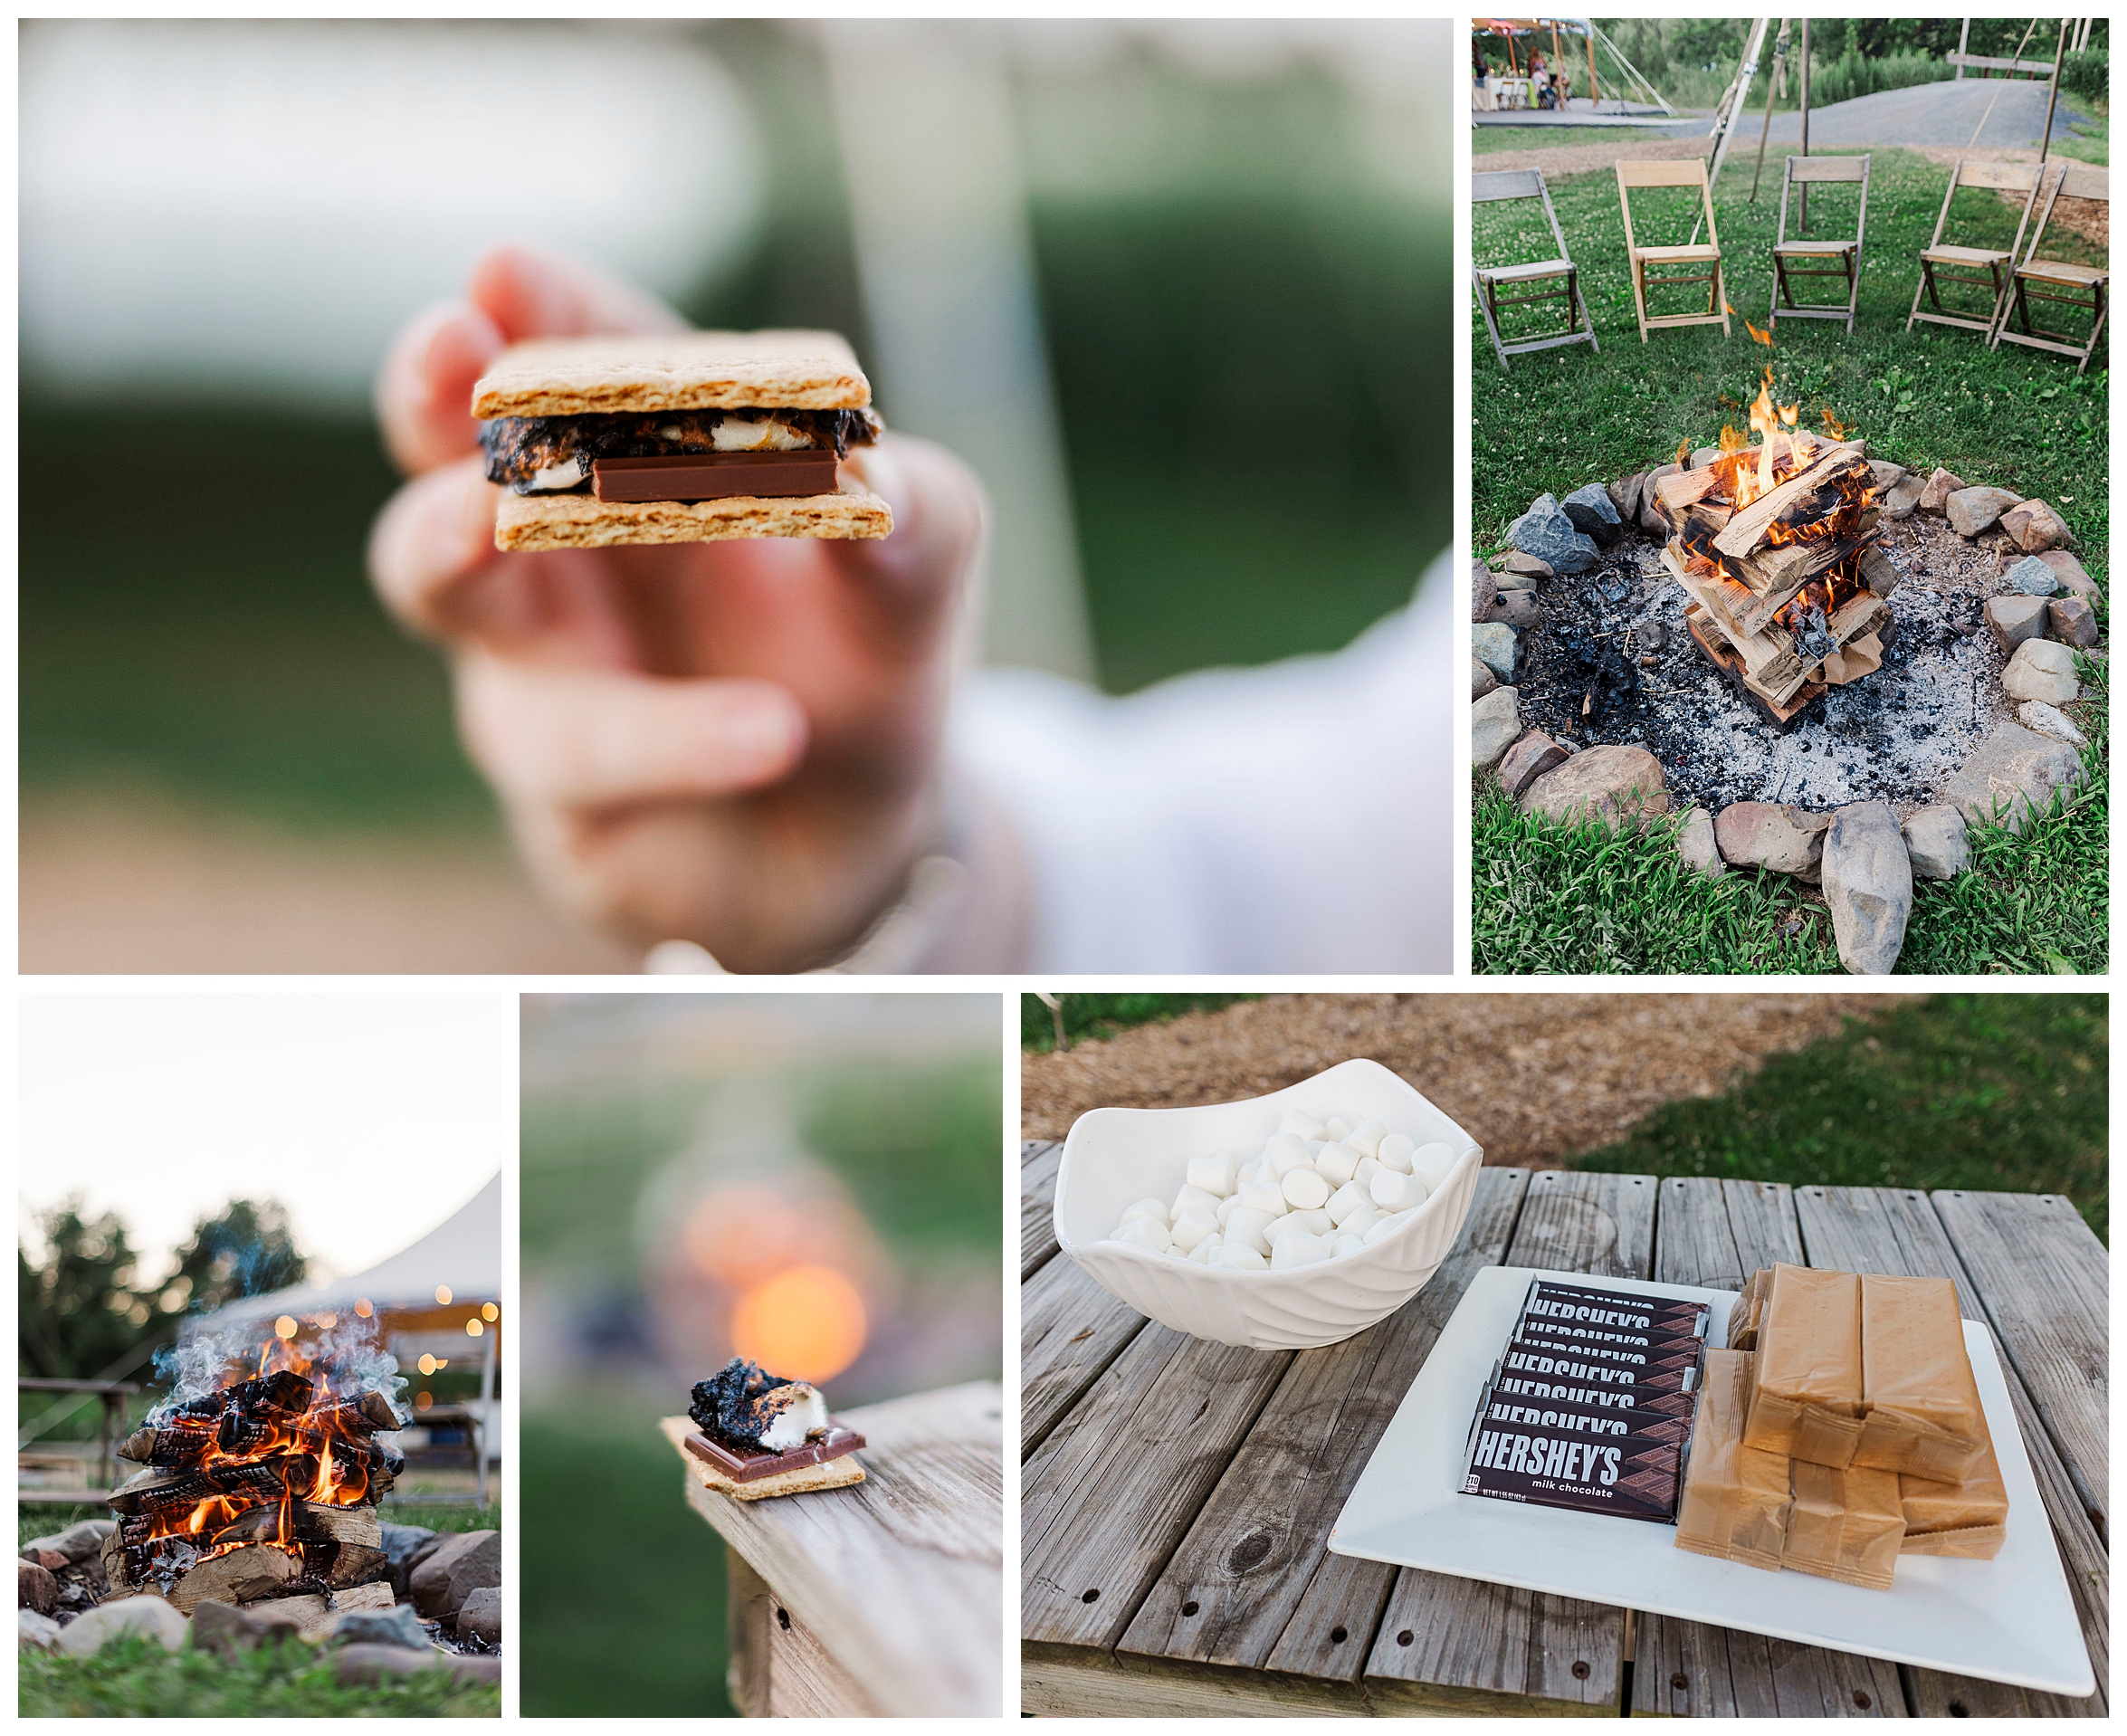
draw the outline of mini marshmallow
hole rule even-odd
[[[1162,1252],[1162,1256],[1178,1263],[1187,1263],[1191,1256],[1178,1245],[1171,1245]]]
[[[1279,1125],[1278,1133],[1293,1135],[1304,1140],[1321,1137],[1321,1125],[1316,1119],[1302,1111],[1293,1110],[1286,1112]]]
[[[1362,1157],[1379,1157],[1378,1145],[1387,1133],[1386,1126],[1378,1120],[1367,1120],[1345,1136],[1343,1143]]]
[[[1238,1165],[1235,1173],[1235,1190],[1249,1182],[1260,1178],[1263,1167],[1259,1161],[1253,1160]]]
[[[1230,1152],[1220,1152],[1208,1157],[1189,1159],[1187,1174],[1188,1185],[1217,1197],[1224,1197],[1235,1192],[1237,1185],[1236,1160]]]
[[[1129,1220],[1120,1226],[1111,1239],[1148,1248],[1155,1252],[1163,1252],[1170,1245],[1171,1238],[1164,1223],[1150,1217],[1140,1216]]]
[[[1360,1156],[1346,1141],[1325,1145],[1313,1155],[1312,1166],[1334,1188],[1346,1184],[1351,1180]]]
[[[1376,1154],[1384,1166],[1404,1173],[1410,1171],[1415,1142],[1407,1135],[1398,1132],[1387,1134],[1380,1139]]]
[[[1216,1215],[1222,1231],[1226,1224],[1233,1211],[1239,1207],[1242,1197],[1237,1192],[1219,1200]]]
[[[1250,1245],[1229,1244],[1220,1248],[1210,1263],[1217,1268],[1258,1271],[1268,1269],[1269,1263],[1265,1255]]]
[[[1354,1234],[1339,1234],[1334,1239],[1332,1245],[1332,1258],[1339,1258],[1360,1251],[1364,1245],[1360,1235]]]
[[[1188,1210],[1198,1209],[1216,1213],[1220,1197],[1193,1186],[1186,1185],[1178,1192],[1169,1215],[1170,1225]]]
[[[1292,1136],[1280,1133],[1273,1137],[1264,1147],[1263,1166],[1259,1168],[1259,1178],[1277,1178],[1292,1168],[1307,1165],[1311,1159],[1308,1145]]]
[[[1248,1246],[1267,1256],[1270,1244],[1263,1234],[1275,1219],[1270,1214],[1244,1206],[1231,1213],[1223,1232],[1228,1246],[1238,1245]]]
[[[1362,1239],[1365,1245],[1370,1246],[1379,1242],[1391,1234],[1406,1221],[1408,1213],[1398,1213],[1381,1218],[1365,1232]]]
[[[1413,1209],[1423,1204],[1428,1194],[1425,1185],[1416,1178],[1384,1168],[1370,1180],[1369,1190],[1375,1204],[1385,1211],[1398,1212]]]
[[[1411,1172],[1425,1180],[1429,1191],[1436,1191],[1456,1162],[1456,1155],[1451,1147],[1443,1142],[1432,1142],[1416,1149],[1412,1159]]]
[[[1337,1225],[1339,1234],[1362,1236],[1380,1220],[1383,1215],[1370,1205],[1350,1214]]]
[[[1323,1132],[1326,1140],[1341,1142],[1351,1130],[1351,1124],[1341,1116],[1330,1119],[1324,1125]]]
[[[1334,1222],[1325,1209],[1308,1209],[1290,1212],[1281,1223],[1303,1228],[1312,1235],[1324,1235],[1331,1234],[1335,1227]]]
[[[1333,1222],[1340,1226],[1355,1212],[1371,1207],[1370,1196],[1365,1188],[1348,1181],[1333,1193],[1326,1203],[1326,1208]]]
[[[1197,1245],[1208,1236],[1217,1234],[1219,1227],[1215,1209],[1193,1208],[1178,1215],[1170,1231],[1171,1242],[1185,1253],[1192,1252]]]
[[[1245,1208],[1262,1212],[1270,1216],[1282,1216],[1288,1207],[1280,1183],[1273,1181],[1256,1181],[1245,1186],[1237,1196]]]
[[[1362,1158],[1355,1167],[1353,1179],[1361,1188],[1368,1188],[1373,1176],[1380,1172],[1384,1167],[1378,1159]]]
[[[1331,1244],[1323,1238],[1300,1230],[1280,1237],[1273,1249],[1270,1263],[1273,1270],[1284,1270],[1318,1264],[1331,1257]]]
[[[1126,1207],[1121,1216],[1121,1222],[1125,1224],[1140,1217],[1154,1219],[1164,1227],[1168,1222],[1168,1208],[1163,1202],[1156,1198],[1148,1197],[1140,1200]]]
[[[1286,1172],[1280,1181],[1283,1197],[1292,1207],[1302,1210],[1320,1209],[1332,1192],[1331,1184],[1312,1168],[1298,1168]]]

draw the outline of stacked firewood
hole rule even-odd
[[[1798,434],[1782,438],[1783,472],[1761,468],[1762,449],[1752,447],[1654,482],[1655,502],[1671,529],[1664,562],[1692,599],[1685,621],[1702,647],[1777,722],[1787,723],[1824,691],[1877,669],[1893,617],[1884,598],[1898,583],[1898,570],[1876,545],[1878,517],[1867,463],[1859,444],[1827,444]],[[1739,506],[1753,482],[1765,490]]]
[[[157,1414],[119,1447],[119,1455],[147,1466],[109,1498],[119,1521],[102,1553],[113,1590],[155,1590],[186,1610],[207,1598],[239,1603],[267,1596],[337,1593],[385,1577],[386,1560],[377,1504],[403,1467],[403,1458],[373,1437],[403,1426],[390,1401],[376,1390],[339,1401],[301,1375],[282,1371],[236,1383]]]

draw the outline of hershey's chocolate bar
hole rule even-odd
[[[863,1436],[843,1426],[834,1424],[824,1436],[781,1453],[739,1450],[716,1440],[699,1429],[686,1436],[684,1445],[688,1450],[737,1483],[752,1482],[787,1471],[827,1463],[866,1445]]]
[[[1596,1287],[1570,1286],[1541,1279],[1532,1281],[1522,1315],[1646,1331],[1658,1325],[1703,1337],[1711,1313],[1706,1304],[1688,1298],[1664,1298],[1605,1291]]]
[[[1480,1409],[1480,1417],[1487,1422],[1518,1424],[1584,1438],[1613,1439],[1637,1435],[1680,1446],[1688,1438],[1693,1426],[1693,1414],[1672,1415],[1655,1411],[1580,1405],[1493,1391],[1489,1391]]]
[[[1678,1445],[1636,1434],[1611,1439],[1581,1439],[1554,1429],[1493,1421],[1481,1416],[1473,1429],[1461,1492],[1466,1494],[1674,1523],[1682,1458]]]
[[[1629,1392],[1634,1405],[1645,1407],[1646,1394],[1687,1394],[1696,1390],[1697,1359],[1683,1367],[1646,1368],[1606,1361],[1558,1347],[1533,1345],[1518,1340],[1507,1347],[1495,1371],[1495,1379],[1502,1376],[1525,1377]]]
[[[1592,1407],[1690,1416],[1696,1407],[1693,1392],[1658,1393],[1636,1392],[1631,1388],[1504,1373],[1503,1361],[1496,1370],[1491,1389],[1502,1394]]]
[[[1538,1341],[1595,1345],[1610,1345],[1645,1350],[1656,1347],[1674,1349],[1703,1345],[1704,1340],[1691,1332],[1668,1330],[1659,1326],[1645,1331],[1571,1322],[1526,1315],[1518,1321],[1512,1336]]]
[[[835,453],[826,450],[637,457],[599,458],[592,463],[593,491],[599,501],[621,502],[691,501],[741,496],[762,497],[806,496],[836,492],[838,487]]]
[[[1653,1369],[1694,1367],[1700,1359],[1703,1341],[1690,1339],[1668,1340],[1647,1349],[1626,1345],[1596,1344],[1537,1336],[1522,1336],[1512,1340],[1510,1344],[1552,1354],[1561,1354],[1615,1366]]]

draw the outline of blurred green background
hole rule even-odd
[[[818,1160],[847,1191],[895,1272],[895,1298],[874,1321],[865,1356],[822,1387],[835,1411],[971,1379],[1002,1378],[1002,1117],[999,998],[993,996],[611,996],[524,1001],[520,1197],[524,1332],[520,1427],[522,1709],[528,1716],[729,1716],[723,1546],[686,1500],[682,1467],[655,1423],[685,1409],[689,1387],[714,1370],[679,1363],[673,1346],[692,1328],[655,1274],[654,1240],[676,1158],[717,1143],[734,1102],[783,1103],[790,1148]]]
[[[1210,72],[1142,42],[1106,62],[1058,66],[1022,53],[1011,72],[1042,313],[1101,684],[1121,693],[1183,670],[1335,648],[1409,597],[1417,574],[1450,537],[1451,340],[1445,114],[1431,143],[1442,186],[1420,196],[1391,177],[1352,90],[1322,58],[1296,51]],[[367,422],[291,408],[55,402],[31,385],[22,404],[20,769],[25,804],[24,962],[46,968],[112,968],[91,942],[98,910],[62,848],[107,821],[119,828],[97,848],[132,855],[137,876],[171,873],[157,828],[205,833],[199,880],[261,877],[260,908],[281,909],[274,877],[319,872],[321,848],[398,844],[522,893],[486,794],[456,747],[442,665],[386,623],[366,587],[363,537],[394,481]],[[807,32],[766,22],[699,26],[771,136],[765,220],[744,262],[682,300],[702,324],[831,326],[870,348],[818,45]],[[301,934],[261,936],[234,900],[199,920],[224,924],[244,968],[420,968],[350,943],[324,912]],[[443,968],[587,968],[617,962],[575,941],[463,933],[424,940]],[[1088,146],[1120,115],[1152,116],[1159,161],[1133,186],[1081,174]],[[212,962],[215,936],[194,933],[159,968]],[[179,943],[148,928],[138,947]]]

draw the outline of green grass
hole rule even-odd
[[[2108,1006],[2103,996],[1960,995],[1891,1008],[1793,1054],[1770,1055],[1755,1073],[1720,1096],[1672,1102],[1654,1111],[1621,1140],[1569,1160],[1573,1168],[1607,1172],[1766,1180],[1804,1185],[2058,1193],[2071,1199],[2101,1240],[2108,1237],[2107,1112]]]
[[[1989,352],[1977,334],[1923,325],[1904,332],[1918,273],[1916,255],[1931,236],[1950,174],[1912,151],[1874,151],[1859,318],[1850,339],[1835,321],[1791,321],[1779,328],[1772,360],[1778,394],[1817,427],[1826,408],[1868,440],[1872,453],[1923,471],[1941,464],[1964,478],[2051,501],[2072,527],[2084,562],[2102,578],[2109,540],[2105,348],[2083,377],[2063,358],[2008,345]],[[1502,374],[1474,303],[1473,530],[1481,552],[1501,548],[1506,526],[1539,495],[1610,480],[1670,459],[1681,443],[1713,444],[1724,422],[1742,427],[1769,352],[1750,340],[1740,318],[1726,339],[1716,326],[1655,331],[1643,347],[1637,335],[1615,176],[1607,170],[1554,182],[1552,196],[1570,255],[1579,266],[1602,352],[1578,346],[1519,358]],[[1750,161],[1739,151],[1725,169],[1714,203],[1731,302],[1740,314],[1762,324],[1772,295],[1769,254],[1779,212],[1778,157],[1771,159],[1756,206],[1748,203]],[[1547,256],[1554,250],[1538,206],[1519,202],[1477,207],[1473,220],[1476,257],[1490,262]],[[1946,240],[2008,245],[2017,215],[1993,195],[1968,190],[1958,195]],[[1644,245],[1684,241],[1693,213],[1678,189],[1634,194],[1635,230]],[[1812,198],[1811,235],[1853,234],[1855,191],[1818,189]],[[2046,248],[2076,259],[2093,251],[2055,224]],[[1654,310],[1686,311],[1689,291],[1670,291]]]
[[[529,1531],[520,1581],[520,1673],[522,1712],[529,1717],[692,1717],[732,1715],[724,1678],[726,1655],[725,1568],[721,1542],[686,1502],[682,1470],[652,1417],[617,1406],[599,1426],[567,1425],[547,1416],[527,1416],[519,1436],[525,1511],[540,1516]]]
[[[145,1637],[129,1636],[110,1643],[91,1658],[79,1659],[24,1649],[19,1662],[19,1705],[22,1717],[500,1717],[500,1686],[459,1683],[440,1671],[361,1686],[342,1686],[334,1680],[333,1664],[306,1643],[294,1639],[230,1659],[189,1650],[172,1655]]]
[[[2109,165],[2109,106],[2103,104],[2084,104],[2087,112],[2074,134],[2053,140],[2051,155],[2070,157],[2103,167]]]
[[[1253,995],[1215,993],[1189,994],[1069,994],[1061,996],[1065,1035],[1068,1044],[1104,1040],[1126,1028],[1174,1019],[1192,1011],[1215,1010],[1240,1000],[1260,998]],[[1055,1016],[1035,995],[1022,995],[1022,1047],[1027,1053],[1051,1053],[1055,1047]]]

